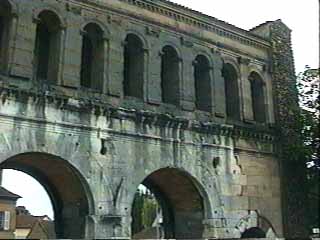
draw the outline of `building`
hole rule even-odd
[[[16,206],[16,202],[21,197],[17,195],[0,186],[0,239],[13,239],[14,237],[14,233],[16,226],[16,214],[15,210]]]
[[[160,200],[163,213],[163,225],[166,238],[230,238],[272,236],[283,237],[288,225],[292,229],[299,228],[299,220],[291,221],[288,216],[288,195],[282,195],[290,184],[283,184],[286,168],[279,156],[282,142],[277,138],[280,130],[285,128],[291,112],[285,99],[295,104],[296,93],[290,30],[281,20],[267,22],[247,31],[222,21],[165,0],[150,1],[146,0],[42,0],[0,0],[0,165],[2,169],[11,168],[24,171],[40,181],[51,197],[56,218],[56,233],[58,238],[109,238],[131,239],[132,206],[138,185],[143,183]]]
[[[15,238],[18,239],[54,239],[56,238],[54,226],[54,222],[47,216],[34,216],[30,214],[28,210],[25,209],[25,207],[17,207],[17,221],[15,233]]]

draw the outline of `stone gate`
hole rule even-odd
[[[150,1],[145,0],[0,0],[0,160],[2,169],[16,169],[30,174],[45,187],[53,203],[57,236],[63,238],[86,238],[129,239],[131,235],[131,211],[135,193],[139,184],[144,183],[154,190],[166,204],[167,238],[239,238],[251,232],[262,232],[268,236],[282,236],[282,223],[279,162],[275,153],[275,134],[272,127],[275,122],[274,93],[272,88],[274,80],[272,63],[275,59],[271,37],[290,33],[289,29],[280,21],[267,22],[249,31],[244,30],[219,20],[165,0]],[[284,31],[274,32],[275,26]]]

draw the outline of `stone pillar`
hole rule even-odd
[[[32,24],[32,18],[30,18],[31,13],[27,11],[19,14],[19,18],[13,18],[13,23],[14,29],[13,35],[15,35],[14,39],[12,40],[12,44],[10,44],[11,48],[11,55],[9,59],[9,74],[13,76],[18,76],[16,77],[27,79],[31,79],[33,74],[33,55],[35,44],[36,28],[36,24]]]
[[[160,104],[161,102],[161,55],[159,51],[150,51],[149,57],[149,77],[147,80],[147,101],[152,104]]]
[[[180,104],[183,110],[192,111],[195,109],[195,92],[194,67],[191,67],[194,60],[194,56],[191,50],[193,46],[192,42],[183,38],[181,40],[182,48],[181,50],[182,54],[181,58],[183,59],[180,63],[181,74],[179,79],[180,81],[180,95],[179,93],[180,99]]]
[[[214,85],[212,85],[213,87],[213,94],[214,110],[216,118],[220,119],[219,118],[224,120],[226,116],[226,103],[225,86],[224,79],[222,75],[223,62],[219,52],[214,52],[213,57],[213,62],[214,60],[213,67],[213,79]]]
[[[112,44],[110,44],[110,55],[109,59],[112,64],[112,68],[110,68],[110,80],[108,86],[108,93],[113,96],[119,97],[122,96],[123,92],[123,81],[124,61],[123,57],[124,53],[124,43],[120,37],[121,36],[114,36],[114,39],[112,39]]]
[[[65,67],[64,62],[64,58],[65,42],[66,30],[67,26],[60,26],[60,34],[58,40],[57,38],[58,44],[57,43],[58,52],[56,57],[57,65],[57,73],[54,72],[54,69],[51,74],[50,72],[51,72],[49,68],[48,79],[50,79],[50,76],[57,76],[56,82],[54,78],[55,77],[53,77],[52,82],[58,84],[56,85],[61,85],[63,77],[63,68]]]
[[[62,75],[61,84],[67,87],[76,88],[80,86],[80,75],[81,59],[82,41],[82,37],[79,31],[80,27],[80,23],[76,19],[72,19],[74,23],[66,28],[66,35],[64,55],[64,65],[62,71]]]
[[[252,101],[251,84],[248,78],[250,73],[249,72],[249,67],[250,61],[249,59],[241,58],[241,56],[238,60],[240,65],[240,73],[239,80],[240,78],[239,86],[241,90],[239,98],[241,102],[242,98],[242,102],[240,111],[241,117],[245,122],[250,123],[254,121],[254,118],[252,106]]]

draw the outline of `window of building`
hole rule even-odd
[[[195,60],[194,63],[194,76],[195,86],[196,104],[196,108],[200,110],[210,112],[211,110],[211,83],[210,70],[210,66],[208,58],[202,55],[198,55]]]
[[[10,229],[10,212],[6,211],[0,211],[0,230],[4,230],[5,231]]]
[[[252,107],[254,119],[256,122],[263,123],[266,121],[266,110],[264,92],[264,84],[262,79],[259,74],[255,73],[257,72],[252,72],[249,76],[250,85],[251,87],[251,91]]]
[[[46,10],[40,13],[37,20],[36,36],[35,55],[35,69],[36,79],[39,81],[47,82],[52,84],[56,84],[58,79],[60,50],[61,38],[61,25],[60,21],[58,17],[55,13]]]
[[[80,82],[82,87],[89,88],[102,91],[101,90],[103,86],[104,74],[104,51],[105,53],[104,45],[103,32],[101,28],[97,24],[93,23],[90,23],[85,26],[83,30],[82,47],[82,56],[80,78]]]
[[[9,32],[11,19],[10,14],[11,16],[11,6],[8,1],[4,0],[2,2],[1,0],[0,11],[0,71],[4,71],[7,67],[8,59],[9,39]]]
[[[169,46],[165,46],[162,50],[161,69],[161,82],[162,96],[162,100],[164,103],[168,103],[178,105],[179,101],[179,82],[180,60],[177,52],[173,47]]]
[[[128,34],[125,41],[124,58],[124,96],[133,96],[139,98],[143,98],[143,93],[144,71],[144,50],[142,41],[136,35],[132,34]]]
[[[238,75],[236,70],[231,64],[227,63],[228,64],[224,64],[222,74],[224,79],[225,85],[226,106],[226,108],[227,118],[233,120],[240,120],[240,107],[239,92],[238,79]]]

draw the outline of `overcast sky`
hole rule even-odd
[[[314,68],[319,67],[319,21],[318,10],[319,12],[318,0],[308,0],[306,1],[296,0],[212,0],[174,0],[172,1],[189,7],[220,19],[247,30],[266,21],[281,19],[292,31],[294,53],[297,73],[303,71],[306,64]],[[24,197],[18,201],[18,205],[24,205],[35,215],[42,215],[46,214],[52,217],[52,210],[49,199],[40,185],[31,178],[22,174],[18,174],[13,171],[5,171],[3,178],[3,185],[12,191]]]

